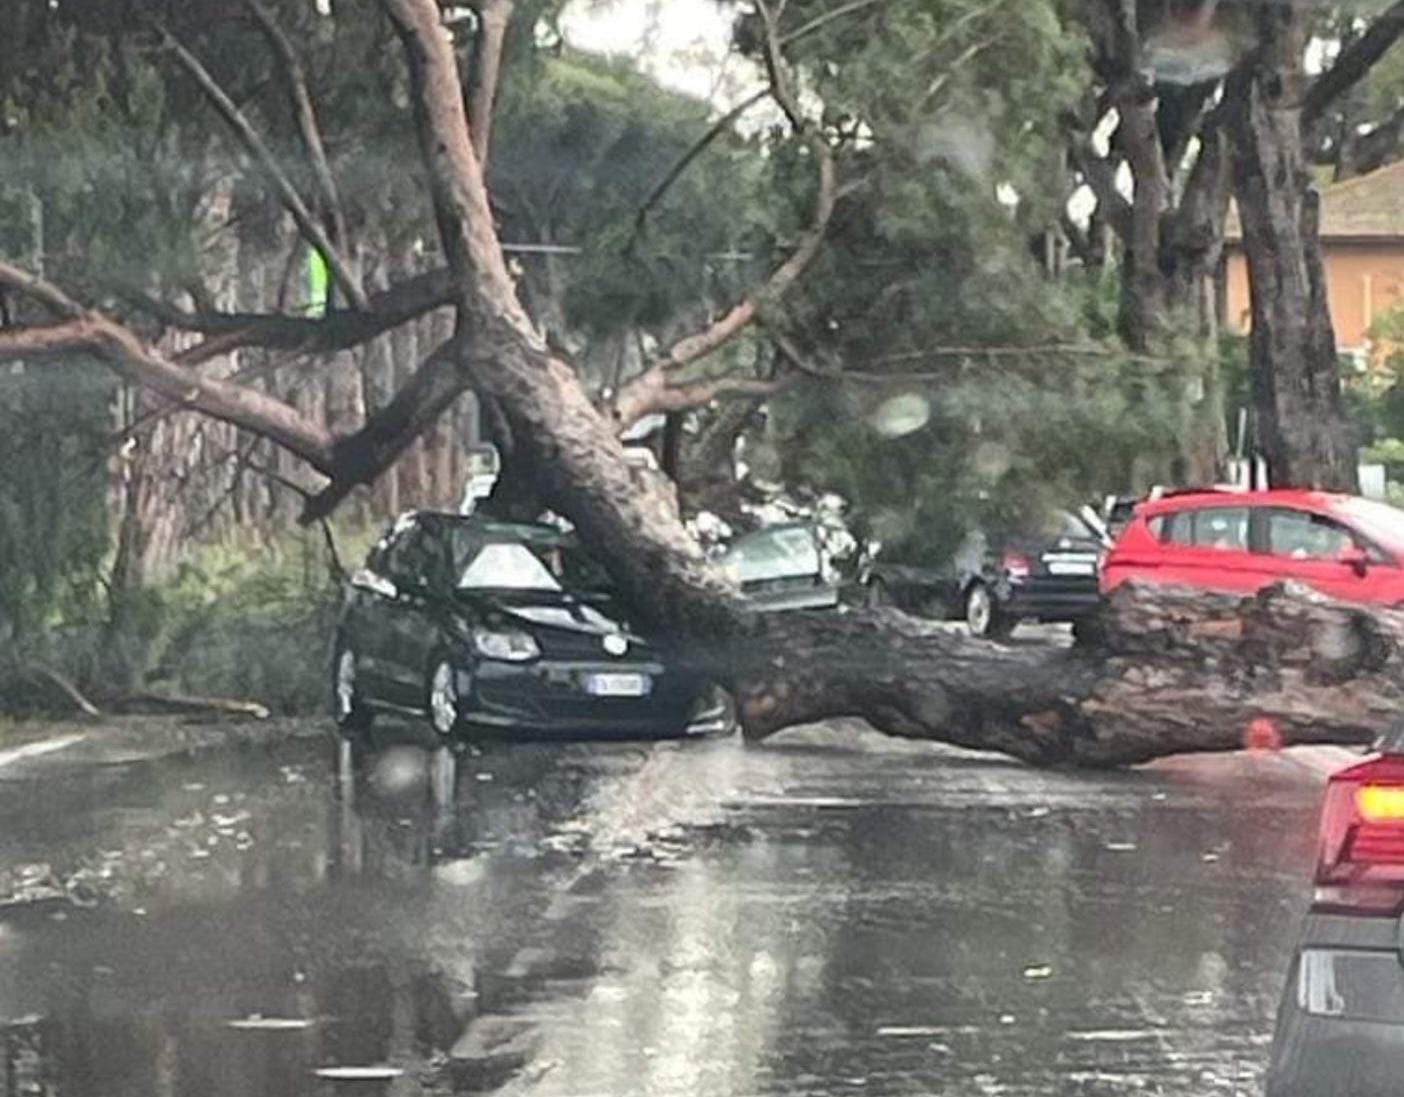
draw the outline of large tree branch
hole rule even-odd
[[[260,0],[244,0],[281,62],[287,83],[291,109],[317,183],[323,207],[332,224],[333,232],[332,243],[335,247],[349,250],[350,243],[344,211],[326,152],[312,97],[305,68],[296,49],[271,12]]]
[[[124,295],[134,304],[163,323],[179,329],[204,334],[210,337],[181,353],[177,359],[187,365],[197,364],[249,346],[303,353],[329,353],[356,346],[453,302],[453,279],[450,270],[441,268],[410,277],[368,297],[364,310],[330,310],[320,318],[267,313],[189,312],[143,294]]]
[[[90,341],[89,335],[81,319],[72,319],[48,325],[0,327],[0,361],[14,360],[87,349]]]
[[[30,341],[50,341],[50,350],[87,351],[101,357],[117,374],[134,384],[270,439],[325,473],[332,469],[332,441],[331,434],[289,405],[265,393],[247,387],[205,377],[166,358],[125,327],[98,312],[81,307],[55,287],[9,263],[0,261],[0,285],[7,285],[43,303],[66,318],[63,323],[46,328],[19,329],[29,332]]]
[[[454,55],[445,38],[438,7],[429,0],[381,0],[403,44],[410,72],[414,107],[439,233],[459,293],[460,305],[479,303],[473,288],[490,293],[504,320],[524,334],[534,331],[517,297],[495,231],[480,159],[474,150]]]
[[[392,464],[406,448],[464,393],[466,387],[460,367],[465,353],[465,339],[459,334],[438,347],[420,365],[387,405],[370,417],[359,431],[337,440],[334,447],[334,470],[331,483],[308,501],[302,516],[304,522],[319,520],[330,514],[357,485],[369,482]]]
[[[1331,65],[1308,88],[1302,102],[1301,124],[1304,131],[1312,127],[1333,101],[1361,80],[1390,49],[1404,32],[1404,0],[1397,1],[1373,20],[1364,33],[1344,48]]]
[[[455,59],[443,32],[439,10],[433,0],[381,0],[401,40],[410,72],[414,108],[440,237],[449,261],[449,294],[459,313],[459,331],[420,366],[411,380],[387,406],[371,417],[360,431],[338,442],[333,480],[303,511],[304,522],[326,516],[356,485],[369,482],[387,467],[404,447],[469,387],[473,365],[499,367],[493,356],[495,347],[506,353],[524,348],[544,356],[545,348],[521,306],[496,237],[480,161],[473,147]],[[475,353],[462,336],[466,326],[476,324],[483,348]]]
[[[478,25],[474,46],[469,91],[472,146],[481,169],[485,171],[490,153],[492,130],[503,49],[514,6],[512,0],[480,0],[476,5]]]
[[[349,265],[333,244],[265,143],[240,109],[214,79],[202,63],[165,28],[160,28],[162,39],[232,130],[240,143],[253,158],[277,193],[281,203],[291,216],[304,239],[322,255],[336,283],[353,306],[364,309],[366,302],[365,294]]]

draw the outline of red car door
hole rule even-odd
[[[1270,580],[1263,556],[1251,552],[1249,535],[1251,508],[1240,504],[1199,506],[1156,516],[1150,520],[1152,531],[1160,538],[1162,550],[1154,576],[1156,582],[1185,585],[1234,592],[1253,592]]]
[[[1260,543],[1277,577],[1296,579],[1332,597],[1355,601],[1372,601],[1371,581],[1368,569],[1359,567],[1346,556],[1358,548],[1366,548],[1349,528],[1329,517],[1310,511],[1282,507],[1265,508],[1261,513],[1263,524]]]

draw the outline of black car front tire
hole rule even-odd
[[[1004,640],[1009,638],[1017,622],[1003,608],[988,585],[982,582],[974,582],[967,590],[965,600],[965,621],[972,635],[990,640]]]
[[[466,728],[462,713],[462,699],[458,690],[458,673],[451,659],[444,655],[440,655],[430,662],[430,669],[426,677],[426,689],[425,710],[430,726],[437,738],[445,742],[452,742],[463,738]]]
[[[334,718],[339,731],[348,733],[368,730],[372,723],[372,714],[367,705],[360,685],[356,654],[350,646],[338,646],[333,660],[332,675],[332,694]]]

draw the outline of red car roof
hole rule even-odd
[[[1344,494],[1313,490],[1279,488],[1253,491],[1221,490],[1209,490],[1171,494],[1141,503],[1137,510],[1140,514],[1153,515],[1195,506],[1214,505],[1269,505],[1276,504],[1314,509],[1328,509],[1336,502],[1350,497]]]

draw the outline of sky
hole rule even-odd
[[[731,29],[737,5],[716,0],[573,0],[561,18],[561,28],[570,45],[589,52],[626,55],[660,83],[675,90],[712,101],[723,110],[760,86],[761,75],[754,65],[729,53]]]

